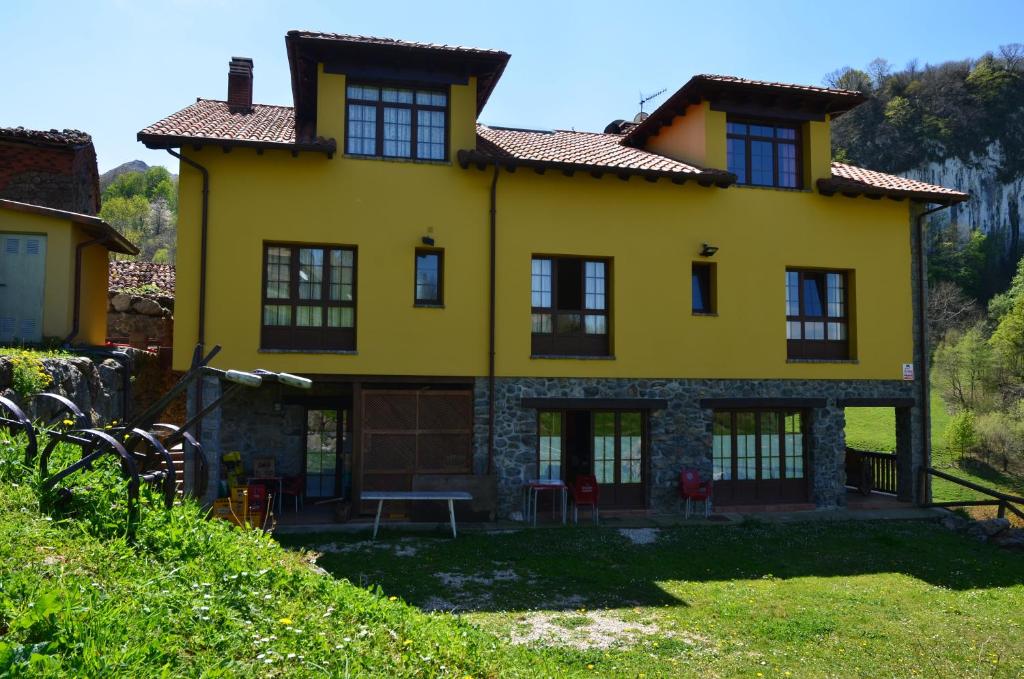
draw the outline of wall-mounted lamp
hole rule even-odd
[[[423,236],[421,239],[422,243],[427,246],[430,247],[434,246],[435,242],[434,238],[430,236]]]
[[[700,256],[705,257],[710,257],[714,256],[719,249],[717,246],[713,246],[706,242],[704,242],[700,252]]]

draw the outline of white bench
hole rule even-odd
[[[469,501],[473,499],[471,493],[458,491],[369,491],[361,493],[361,499],[365,501],[377,501],[378,505],[373,530],[373,539],[377,536],[384,501],[418,501],[426,500],[447,501],[453,538],[457,536],[453,501]]]

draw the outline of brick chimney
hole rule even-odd
[[[252,111],[253,65],[252,58],[238,57],[232,57],[229,66],[228,91],[227,100],[230,111],[234,113],[248,113]]]

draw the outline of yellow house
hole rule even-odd
[[[101,345],[105,343],[109,252],[136,255],[139,250],[99,217],[0,198],[0,343],[37,343],[46,338],[57,338],[67,343]]]
[[[707,75],[694,76],[650,116],[612,122],[602,133],[489,127],[477,121],[510,57],[504,52],[292,30],[286,37],[294,106],[252,104],[252,60],[231,59],[227,101],[201,100],[139,132],[139,141],[181,157],[174,366],[186,369],[195,343],[224,347],[216,362],[223,367],[285,371],[311,376],[317,384],[310,397],[264,390],[228,405],[203,431],[211,475],[196,482],[216,494],[220,453],[238,450],[246,463],[272,457],[279,476],[296,477],[306,498],[358,499],[365,490],[465,488],[474,494],[473,511],[507,517],[519,514],[524,485],[597,479],[601,508],[674,512],[681,470],[689,468],[714,481],[715,504],[839,507],[846,503],[843,408],[878,404],[897,408],[896,492],[905,501],[921,500],[914,478],[927,459],[925,379],[920,347],[920,219],[925,205],[946,206],[968,198],[957,191],[831,162],[829,122],[865,100],[856,92]],[[212,383],[191,402],[194,410],[218,388]]]

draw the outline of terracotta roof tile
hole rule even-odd
[[[50,145],[71,146],[91,144],[92,140],[88,133],[73,129],[65,129],[61,131],[53,129],[47,131],[27,129],[20,127],[0,127],[0,138],[14,139]]]
[[[848,95],[859,99],[864,97],[863,93],[853,90],[838,88],[832,88],[750,79],[735,76],[711,74],[700,74],[693,77],[708,81],[755,86],[755,87],[778,88],[834,95]]]
[[[214,143],[222,142],[258,146],[300,146],[296,139],[294,108],[285,106],[254,104],[250,112],[243,113],[231,111],[226,101],[199,99],[195,103],[145,128],[138,133],[139,140],[156,147],[176,145],[174,140],[193,140],[197,142]],[[335,141],[319,138],[306,144],[310,147],[322,147],[324,151],[334,152]]]
[[[622,135],[558,130],[554,131],[539,131],[492,127],[477,125],[477,149],[473,151],[460,151],[460,161],[465,165],[479,162],[579,170],[615,173],[673,177],[681,181],[690,178],[716,183],[729,184],[735,179],[730,173],[719,170],[709,170],[677,161],[667,157],[622,144]]]
[[[289,36],[307,39],[321,39],[335,42],[402,47],[484,55],[507,55],[507,53],[499,50],[452,45],[408,41],[384,37],[365,36],[315,31],[293,30],[288,32]]]
[[[138,289],[147,284],[152,285],[159,289],[162,294],[173,297],[175,289],[175,265],[146,262],[123,261],[110,261],[109,268],[109,290]]]
[[[897,198],[910,198],[927,202],[946,203],[962,202],[969,199],[969,194],[941,186],[929,184],[915,180],[861,168],[843,163],[833,162],[831,165],[832,175],[831,179],[818,179],[818,188],[823,193],[829,194],[840,193],[852,195],[887,196]]]

